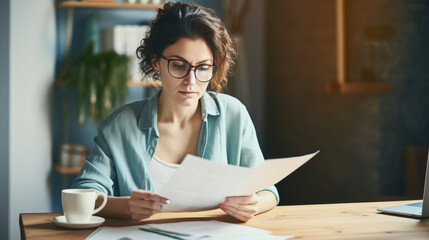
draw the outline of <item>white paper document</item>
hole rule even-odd
[[[212,220],[213,221],[188,221],[172,223],[152,224],[124,227],[100,227],[87,238],[87,240],[132,240],[143,239],[162,240],[166,239],[203,240],[229,239],[240,240],[282,240],[291,238],[293,236],[281,236],[271,235],[271,232],[265,230],[247,226],[216,221]],[[141,230],[142,228],[151,230],[151,232]]]
[[[162,211],[196,211],[214,209],[229,196],[246,196],[267,188],[277,183],[309,160],[320,151],[314,153],[302,156],[267,160],[255,168],[248,168],[218,163],[207,160],[191,155],[187,155],[180,166],[171,178],[168,183],[158,190],[158,194],[171,200],[169,205],[164,205]]]

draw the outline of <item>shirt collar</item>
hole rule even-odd
[[[157,116],[157,111],[159,98],[161,91],[157,91],[159,92],[153,95],[149,100],[143,107],[142,112],[138,121],[138,127],[142,129],[152,128],[156,126]],[[220,114],[218,107],[214,99],[216,97],[216,93],[212,92],[205,92],[201,98],[202,116],[203,121],[207,121],[207,115],[216,116]]]
[[[142,129],[152,128],[152,127],[156,126],[158,102],[161,91],[159,91],[151,97],[143,106],[142,112],[139,118],[138,123],[138,127]]]
[[[215,116],[220,115],[220,113],[217,105],[214,99],[216,97],[216,93],[212,92],[205,92],[201,99],[202,115],[203,122],[207,120],[207,115],[210,115]]]

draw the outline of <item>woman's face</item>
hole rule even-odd
[[[162,81],[162,94],[168,101],[172,101],[177,104],[183,106],[195,106],[208,87],[209,82],[201,82],[196,79],[195,72],[195,68],[192,68],[188,75],[180,79],[171,76],[168,70],[168,61],[164,59],[172,59],[181,60],[195,66],[202,64],[206,64],[213,65],[213,55],[207,43],[201,38],[196,39],[184,38],[180,38],[177,42],[165,49],[162,58],[161,55],[159,59],[153,66],[155,71],[159,71]],[[175,62],[170,62],[170,70],[172,70],[172,64]]]

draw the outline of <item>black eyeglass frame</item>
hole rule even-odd
[[[213,78],[214,77],[217,70],[217,66],[208,64],[206,64],[192,65],[188,62],[184,60],[178,59],[168,59],[163,56],[161,56],[161,58],[167,61],[167,68],[169,73],[171,77],[178,79],[180,79],[184,78],[188,76],[192,68],[194,68],[194,73],[195,77],[199,82],[204,83],[210,82]],[[169,68],[170,61],[179,61],[184,63],[188,65],[189,66],[187,71],[185,75],[183,77],[179,77],[173,76],[170,72],[170,66]],[[196,73],[197,68],[201,67],[202,66],[206,66],[213,67],[213,72],[211,77],[209,80],[203,81],[199,80]]]

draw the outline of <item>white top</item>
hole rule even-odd
[[[157,190],[161,189],[168,182],[175,172],[180,165],[181,164],[176,164],[163,161],[154,155],[148,167],[148,170],[154,184]]]

